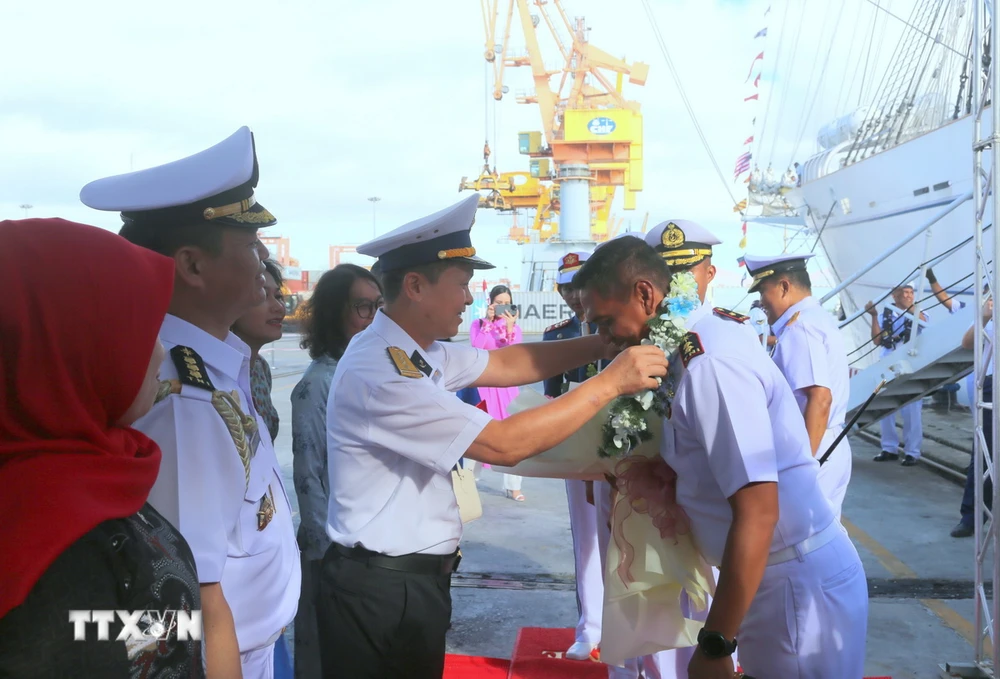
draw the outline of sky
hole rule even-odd
[[[0,87],[0,219],[22,218],[29,203],[31,217],[56,216],[118,230],[118,215],[91,210],[78,202],[79,189],[90,180],[171,161],[211,146],[246,124],[254,130],[261,169],[257,197],[280,221],[266,233],[291,237],[291,253],[308,270],[328,267],[328,244],[355,244],[460,200],[459,179],[479,174],[487,134],[501,170],[527,170],[527,158],[517,155],[517,131],[541,129],[538,107],[516,104],[513,93],[531,87],[528,69],[507,70],[511,94],[498,104],[485,102],[484,34],[480,5],[473,0],[349,2],[335,1],[181,0],[165,5],[116,0],[76,3],[36,0],[31,3],[3,3]],[[694,219],[724,240],[716,255],[722,284],[738,285],[744,272],[736,266],[741,223],[725,186],[739,198],[744,186],[733,181],[732,169],[748,135],[764,133],[751,147],[760,162],[773,162],[778,173],[815,150],[815,132],[824,121],[852,107],[843,95],[858,54],[851,41],[874,11],[864,0],[817,4],[807,11],[802,0],[649,0],[689,100],[726,179],[720,180],[682,102],[640,1],[566,0],[569,16],[585,15],[593,44],[613,54],[651,65],[645,87],[626,86],[626,96],[641,102],[645,135],[645,186],[635,211],[613,210],[628,230],[672,218]],[[517,278],[522,254],[516,245],[498,243],[511,218],[481,210],[472,236],[480,253]],[[780,252],[786,244],[782,230],[751,223],[748,250],[753,253]],[[747,78],[754,55],[765,50],[759,102],[742,100],[754,91]],[[554,45],[543,42],[548,65],[557,63]],[[371,196],[378,196],[373,227]],[[524,46],[516,30],[511,47]],[[753,38],[766,25],[769,36]],[[812,245],[800,238],[793,248]]]

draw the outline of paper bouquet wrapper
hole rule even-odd
[[[619,493],[616,497],[611,516],[612,534],[606,557],[604,579],[605,583],[601,649],[601,662],[620,667],[628,659],[667,650],[694,646],[706,615],[710,599],[714,594],[715,580],[711,567],[700,554],[689,531],[664,538],[650,515],[643,512],[644,504]],[[652,463],[666,465],[659,458],[659,443],[663,427],[655,427],[656,436],[632,452],[633,456],[646,458],[639,470],[649,468]]]
[[[602,438],[602,427],[607,420],[610,406],[606,406],[593,418],[562,443],[543,453],[523,461],[512,467],[492,465],[494,470],[528,477],[588,480],[605,480],[605,473],[612,472],[616,460],[600,457],[598,451]],[[524,388],[508,406],[508,414],[514,414],[549,403],[547,398],[533,389]]]

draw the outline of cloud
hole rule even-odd
[[[57,215],[118,229],[118,217],[79,206],[78,189],[94,178],[146,167],[197,152],[249,123],[255,130],[261,164],[260,200],[280,218],[271,232],[292,237],[292,252],[308,269],[327,266],[327,244],[355,244],[371,234],[372,196],[382,197],[375,210],[380,232],[459,200],[458,179],[479,174],[484,136],[490,140],[501,171],[528,169],[527,159],[517,153],[517,132],[541,128],[537,107],[517,105],[513,93],[533,86],[527,68],[507,70],[510,95],[496,105],[486,94],[482,19],[478,5],[470,0],[352,2],[178,1],[165,6],[115,0],[70,4],[41,0],[0,9],[5,32],[0,58],[13,67],[0,71],[0,91],[5,92],[0,127],[0,218],[20,218],[22,202],[34,205],[32,216]],[[634,213],[614,212],[637,230],[648,212],[650,225],[677,215],[702,221],[726,241],[718,260],[734,270],[741,224],[682,104],[640,3],[566,2],[569,17],[585,14],[591,43],[613,54],[651,64],[646,87],[627,86],[626,95],[642,103],[645,135],[645,187]],[[729,188],[738,198],[743,185],[732,183],[731,170],[756,113],[761,124],[765,107],[745,104],[747,67],[762,41],[752,37],[764,24],[764,3],[727,0],[654,0],[655,17]],[[484,211],[475,228],[485,251],[516,276],[524,250],[494,242],[504,236],[510,218]],[[784,21],[786,54],[793,26],[803,43],[821,45],[822,26],[805,14],[801,22],[794,13]],[[774,159],[789,157],[798,129],[814,125],[791,116],[776,135]],[[765,250],[781,247],[781,234],[752,224],[749,242]],[[837,55],[827,73],[847,73],[846,55]],[[766,68],[762,95],[783,81]],[[548,64],[559,56],[551,41],[542,40]],[[770,30],[766,45],[768,59],[780,31]],[[801,97],[807,88],[796,84],[785,98]],[[511,47],[525,43],[516,25]],[[862,0],[849,0],[847,10],[861,11]],[[779,27],[777,6],[768,19]],[[844,16],[841,31],[855,18]]]

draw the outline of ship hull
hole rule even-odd
[[[817,236],[838,284],[863,268],[973,188],[973,116],[967,116],[839,170],[847,144],[806,162],[802,186],[789,194],[790,202],[804,206],[806,226]],[[861,277],[839,296],[848,315],[862,308],[868,300],[878,300],[896,285],[912,282],[925,298],[931,294],[927,282],[918,280],[921,263],[951,251],[948,257],[932,265],[936,278],[950,293],[970,303],[974,294],[974,202],[968,200]],[[850,325],[855,347],[870,338],[870,327],[863,319]],[[946,313],[932,297],[921,305],[932,313]],[[984,236],[984,247],[990,260],[993,246],[991,229]],[[987,204],[983,223],[991,222],[991,205]],[[983,135],[988,134],[988,123],[984,123]]]

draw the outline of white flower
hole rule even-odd
[[[649,322],[649,335],[640,344],[654,345],[669,357],[675,352],[687,333],[685,318],[700,305],[697,290],[697,283],[690,271],[672,275],[670,292],[661,303],[661,312]],[[669,400],[651,390],[646,390],[630,397],[619,397],[611,406],[608,424],[614,433],[610,442],[614,449],[610,448],[606,439],[599,452],[604,455],[616,457],[620,455],[623,448],[631,449],[631,441],[638,437],[639,432],[647,430],[645,413],[656,402],[659,410],[669,406]],[[662,378],[656,378],[658,386],[662,385]]]

